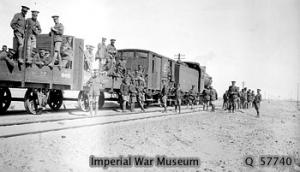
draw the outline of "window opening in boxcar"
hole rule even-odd
[[[152,63],[152,73],[154,73],[155,61],[153,58]]]

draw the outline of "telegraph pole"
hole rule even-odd
[[[186,58],[182,58],[186,55],[179,53],[175,55],[176,58],[175,59],[179,62],[182,60],[180,59],[184,59]]]
[[[297,106],[300,111],[299,97],[299,88],[300,84],[298,82],[297,85]]]

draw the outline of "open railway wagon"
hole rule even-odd
[[[38,110],[37,107],[36,102],[41,102],[44,104],[48,104],[52,110],[58,110],[61,106],[63,102],[63,90],[82,90],[83,86],[83,77],[84,73],[83,68],[83,56],[84,40],[70,36],[63,36],[63,44],[65,43],[67,37],[72,37],[71,45],[73,53],[73,59],[69,63],[68,67],[60,69],[54,66],[52,70],[47,66],[39,67],[34,64],[27,66],[24,64],[20,65],[16,62],[14,66],[8,66],[6,61],[0,60],[0,115],[6,112],[10,105],[11,101],[24,101],[25,108],[29,113],[36,114]],[[37,51],[45,50],[50,51],[50,56],[53,57],[54,49],[53,38],[46,34],[42,34],[37,37]],[[27,89],[24,98],[13,98],[11,95],[10,88],[23,88]],[[14,39],[14,48],[16,51],[17,48]],[[25,58],[26,52],[24,47],[23,55]]]
[[[205,84],[207,84],[205,76],[205,68],[201,67],[198,63],[186,62],[178,62],[174,60],[161,55],[151,51],[139,49],[121,49],[117,51],[119,52],[118,57],[123,57],[126,61],[126,70],[132,72],[138,69],[138,65],[142,66],[145,78],[146,98],[145,103],[147,105],[154,102],[159,102],[160,98],[160,91],[162,88],[162,80],[166,80],[168,84],[172,82],[177,84],[179,82],[184,93],[187,93],[192,87],[194,84],[197,92],[202,92]],[[106,75],[101,75],[101,79],[102,83],[103,83],[99,100],[99,107],[101,108],[106,100],[114,101],[118,101],[120,104],[120,86],[123,78],[114,77],[110,77]],[[174,100],[172,96],[169,96],[169,102]],[[88,104],[86,104],[85,108],[88,108]],[[81,96],[85,96],[82,93]],[[107,97],[103,96],[107,94]]]

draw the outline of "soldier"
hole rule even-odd
[[[175,111],[177,114],[177,108],[178,106],[179,114],[181,113],[181,103],[182,95],[182,91],[180,87],[180,84],[178,83],[175,89]]]
[[[40,68],[41,68],[45,65],[43,61],[45,54],[45,50],[41,49],[38,54],[37,51],[35,48],[32,50],[33,59],[33,63]]]
[[[237,87],[237,95],[236,99],[237,109],[240,109],[241,107],[241,101],[240,97],[241,97],[239,89],[239,87]]]
[[[255,95],[254,90],[252,90],[251,95],[251,102],[252,106],[250,107],[254,107],[253,100],[254,102]]]
[[[203,97],[203,111],[205,111],[206,110],[207,112],[210,100],[210,91],[208,86],[206,89],[205,87],[202,93]]]
[[[250,88],[247,92],[247,108],[253,107],[252,106],[252,100],[253,102],[252,97],[251,91]]]
[[[6,49],[2,47],[2,51],[0,51],[0,58],[1,62],[2,60],[6,61],[7,65],[9,65],[9,67],[13,67],[15,64],[14,59],[13,61],[13,57],[15,54],[16,53],[15,50],[11,49],[10,48],[7,52]]]
[[[108,45],[107,46],[107,51],[109,58],[109,62],[110,66],[114,66],[116,63],[115,57],[117,53],[117,50],[115,46],[115,41],[116,41],[115,39],[111,39],[110,42],[112,42]]]
[[[162,80],[162,83],[163,87],[161,91],[161,97],[164,109],[163,113],[166,112],[167,112],[167,105],[168,91],[169,89],[167,87],[166,80]]]
[[[2,51],[1,49],[0,53],[5,52],[7,53],[7,45],[3,45],[2,47]]]
[[[69,68],[70,66],[70,62],[74,61],[73,60],[74,54],[73,55],[72,40],[73,40],[72,37],[68,36],[70,37],[66,37],[66,41],[62,46],[62,50],[61,54],[62,64],[61,66],[64,68]]]
[[[26,33],[27,45],[26,63],[28,64],[32,64],[32,57],[31,53],[34,47],[35,49],[36,47],[36,36],[40,34],[41,32],[41,28],[40,24],[37,19],[37,17],[39,13],[39,11],[32,10],[32,18],[28,18],[26,21],[26,27],[25,25]]]
[[[236,111],[236,105],[237,101],[238,89],[236,85],[235,87],[236,81],[232,81],[232,85],[228,87],[230,88],[228,89],[229,99],[229,105],[230,107],[229,111],[234,113],[235,109]]]
[[[95,103],[95,116],[98,112],[98,102],[100,94],[100,87],[101,83],[98,77],[98,70],[94,70],[92,76],[88,81],[87,84],[89,88],[89,101],[90,111],[91,117],[93,114],[93,109]]]
[[[26,20],[25,19],[27,13],[30,8],[25,6],[21,6],[22,8],[20,13],[15,14],[12,20],[11,21],[10,25],[14,32],[14,35],[15,39],[17,42],[18,50],[17,48],[18,54],[18,63],[22,64],[24,63],[23,54],[22,55],[24,45],[25,29]]]
[[[102,37],[102,42],[98,44],[97,48],[98,48],[96,53],[95,58],[98,62],[98,65],[100,66],[98,66],[101,71],[102,71],[105,69],[103,68],[104,66],[107,62],[107,55],[108,57],[106,43],[106,38]]]
[[[190,90],[189,91],[188,96],[189,102],[187,107],[187,109],[190,104],[191,108],[192,109],[193,109],[193,105],[196,99],[196,96],[197,94],[195,90],[194,91],[195,85],[192,85],[192,89]]]
[[[131,78],[131,82],[129,86],[130,100],[130,108],[131,112],[134,112],[134,109],[136,101],[137,92],[135,82],[133,78]]]
[[[121,56],[120,60],[118,62],[117,67],[116,65],[117,71],[117,75],[122,78],[125,76],[126,70],[126,62],[127,62],[125,58],[123,57],[125,56]]]
[[[123,81],[120,86],[120,90],[122,101],[122,110],[124,113],[126,109],[126,105],[129,101],[129,88],[130,86],[129,81],[131,80],[124,78]]]
[[[258,119],[260,116],[259,107],[260,109],[260,103],[262,99],[262,95],[260,93],[261,90],[259,89],[257,89],[257,93],[254,98],[253,104],[257,113],[257,115]]]
[[[137,97],[138,103],[142,111],[145,112],[144,108],[145,96],[144,87],[144,83],[142,79],[140,78],[136,81],[138,81],[137,90]]]
[[[63,37],[62,37],[64,33],[64,28],[63,24],[59,22],[59,16],[57,15],[56,15],[52,16],[52,17],[55,24],[54,27],[51,27],[51,30],[49,34],[51,36],[53,36],[54,44],[54,55],[52,61],[48,66],[51,68],[53,67],[56,60],[58,59],[59,63],[59,67],[60,69],[62,65],[60,52],[63,39]]]
[[[229,109],[228,108],[228,102],[229,98],[228,94],[228,90],[227,89],[223,95],[223,104],[222,108],[225,110]]]
[[[211,86],[208,88],[210,89],[209,94],[210,92],[210,99],[209,104],[212,108],[212,112],[215,112],[215,106],[214,101],[217,100],[218,100],[218,96],[216,90]]]
[[[92,72],[92,65],[94,61],[94,57],[93,52],[94,46],[90,45],[86,45],[86,51],[84,53],[84,70],[91,72]]]

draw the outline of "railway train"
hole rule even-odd
[[[37,114],[39,110],[36,104],[48,105],[51,109],[55,111],[59,110],[62,105],[64,100],[72,100],[63,98],[63,90],[79,91],[77,102],[80,108],[85,111],[89,111],[89,104],[87,92],[88,88],[85,84],[91,74],[84,70],[84,40],[73,36],[64,35],[63,44],[67,38],[72,38],[71,44],[73,53],[73,58],[71,63],[68,68],[59,69],[55,67],[51,70],[48,66],[38,67],[34,65],[28,66],[16,64],[10,68],[4,60],[0,60],[0,114],[6,113],[12,101],[23,101],[27,112],[33,114]],[[146,104],[159,101],[159,94],[162,87],[162,80],[166,80],[168,84],[170,82],[180,83],[182,88],[183,92],[187,92],[191,89],[192,85],[196,86],[198,92],[202,92],[204,87],[211,84],[212,78],[206,72],[205,66],[201,66],[195,62],[179,62],[151,51],[139,49],[119,49],[118,56],[124,57],[126,61],[126,69],[134,71],[139,64],[143,67],[146,78]],[[107,100],[120,102],[120,85],[123,78],[110,76],[102,73],[97,77],[102,84],[100,89],[99,108],[102,108],[104,104]],[[37,51],[44,50],[48,50],[52,57],[54,53],[53,38],[47,34],[41,34],[37,36]],[[24,98],[15,98],[11,96],[10,88],[23,88],[27,89]],[[14,49],[17,49],[14,39]],[[24,57],[26,52],[24,47]]]

